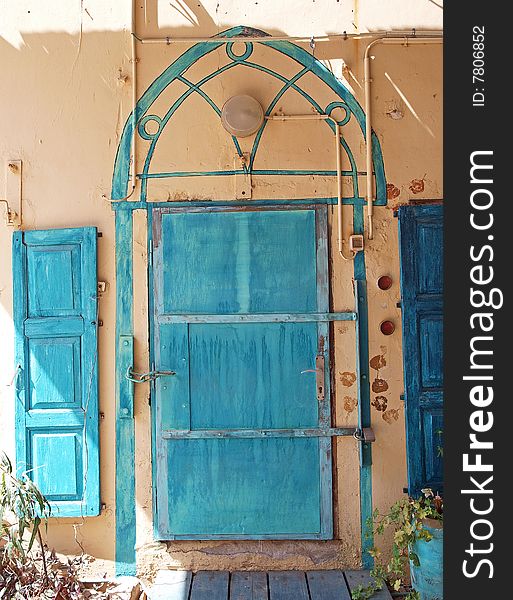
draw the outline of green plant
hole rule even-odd
[[[385,585],[389,585],[393,590],[397,591],[403,586],[408,567],[409,560],[418,567],[419,559],[413,548],[415,541],[422,540],[429,542],[432,538],[431,534],[424,526],[425,519],[443,520],[443,501],[439,494],[435,495],[431,489],[424,489],[421,498],[408,498],[402,499],[393,504],[388,513],[382,514],[376,509],[367,524],[369,534],[380,536],[389,528],[393,527],[394,532],[391,558],[387,564],[380,563],[381,551],[375,546],[369,552],[377,564],[371,572],[373,580],[368,586],[359,586],[352,594],[352,600],[368,600]],[[413,590],[408,593],[405,600],[420,600],[419,594]]]
[[[51,512],[49,503],[26,473],[17,478],[13,473],[12,465],[6,454],[0,454],[0,600],[82,600],[86,598],[105,599],[109,594],[98,591],[95,586],[88,590],[78,577],[83,560],[81,556],[60,560],[54,551],[47,551],[43,543],[41,532],[42,523],[46,524]],[[33,551],[34,541],[38,539],[40,548],[38,552]]]
[[[48,572],[40,528],[42,523],[46,523],[51,511],[49,503],[30,478],[25,474],[19,478],[14,475],[12,465],[8,457],[3,452],[0,457],[0,598],[4,596],[1,588],[6,589],[5,582],[7,577],[22,570],[27,560],[27,554],[32,548],[37,537],[41,548],[44,582],[48,581]]]
[[[25,474],[19,478],[13,475],[12,465],[8,457],[3,452],[0,458],[0,515],[1,537],[3,542],[2,555],[11,556],[16,555],[25,559],[26,552],[30,551],[37,536],[42,547],[42,541],[40,527],[42,522],[46,523],[51,511],[49,503],[30,478]],[[27,531],[31,532],[28,542],[24,539]],[[13,517],[14,522],[10,523],[5,519]]]

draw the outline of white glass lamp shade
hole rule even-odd
[[[259,129],[264,119],[263,109],[258,101],[252,97],[247,95],[238,95],[232,97],[226,101],[222,109],[221,119],[224,128],[231,134],[237,137],[246,137],[251,135]]]

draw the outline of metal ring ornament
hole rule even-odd
[[[138,132],[141,137],[146,140],[152,140],[159,133],[162,126],[162,119],[156,115],[146,115],[139,121],[138,126]],[[146,125],[152,121],[157,122],[158,128],[155,133],[151,133],[146,130]]]
[[[241,39],[241,43],[245,43],[245,51],[240,55],[236,55],[233,51],[233,45],[239,42],[229,42],[226,46],[226,52],[229,57],[234,61],[241,62],[245,60],[250,57],[253,51],[253,44],[250,42],[243,42]]]
[[[349,121],[351,117],[351,111],[347,104],[340,102],[332,102],[326,106],[325,110],[325,114],[331,117],[331,113],[337,108],[342,108],[345,112],[345,116],[341,121],[337,121],[338,125],[341,126],[346,125]]]

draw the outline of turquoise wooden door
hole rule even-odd
[[[401,290],[406,427],[408,472],[408,488],[411,495],[419,495],[422,488],[429,487],[435,491],[443,489],[443,455],[442,448],[443,426],[443,209],[441,205],[400,206],[399,213],[399,230],[401,261]]]
[[[331,483],[331,438],[308,435],[311,429],[330,426],[328,359],[328,323],[323,319],[328,309],[328,288],[326,232],[326,209],[307,206],[302,209],[244,210],[239,209],[203,210],[157,209],[153,211],[154,369],[177,373],[159,377],[154,386],[156,497],[156,534],[160,539],[271,538],[331,538],[332,532]]]

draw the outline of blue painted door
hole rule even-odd
[[[14,314],[17,368],[15,408],[16,422],[16,460],[19,471],[27,473],[51,503],[53,517],[70,517],[98,515],[100,508],[98,422],[97,340],[97,318],[96,227],[17,232],[13,236]]]
[[[399,213],[399,230],[401,265],[401,289],[404,373],[408,476],[409,493],[413,495],[419,494],[421,489],[427,487],[441,491],[443,483],[443,269],[443,209],[441,205],[400,206]]]
[[[154,387],[156,494],[156,534],[160,539],[271,538],[329,538],[332,534],[331,495],[331,438],[302,436],[303,430],[330,425],[327,322],[319,322],[319,314],[328,312],[328,287],[325,207],[300,209],[183,211],[163,208],[153,211],[154,337],[153,350],[156,370],[173,370],[177,374],[158,377]]]

